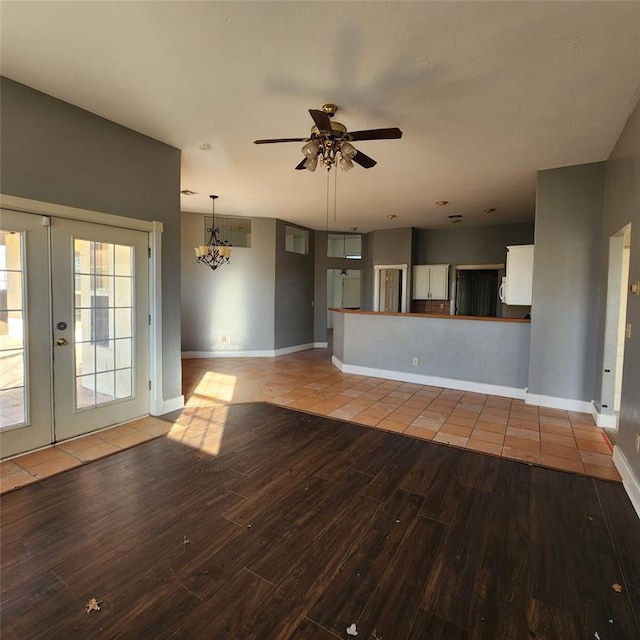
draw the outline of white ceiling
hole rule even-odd
[[[379,162],[373,169],[356,168],[337,175],[337,222],[330,221],[330,228],[366,230],[410,226],[423,228],[448,226],[448,214],[464,214],[460,227],[533,219],[536,170],[606,159],[640,95],[640,2],[627,2],[28,2],[1,2],[1,74],[182,149],[182,187],[199,193],[182,199],[183,211],[210,212],[209,193],[219,194],[216,213],[276,217],[324,230],[326,222],[326,172],[293,171],[302,157],[299,143],[254,146],[253,139],[308,136],[312,122],[307,110],[332,101],[341,107],[336,119],[352,130],[398,126],[404,131],[403,139],[359,142],[356,146]],[[436,207],[435,200],[450,200],[448,207]],[[498,208],[494,214],[482,213],[488,207]],[[210,151],[197,148],[206,141]]]

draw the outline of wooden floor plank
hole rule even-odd
[[[322,587],[331,580],[353,546],[358,540],[376,513],[379,505],[372,500],[364,499],[356,495],[352,497],[348,510],[348,517],[336,519],[310,546],[306,554],[287,574],[279,586],[274,597],[263,602],[246,621],[238,635],[247,640],[260,640],[267,638],[282,640],[292,637],[291,635],[304,619]]]
[[[484,573],[483,560],[492,533],[498,525],[496,518],[500,515],[499,500],[494,494],[464,487],[456,496],[458,504],[455,515],[450,522],[449,534],[438,551],[433,567],[426,580],[420,607],[445,620],[452,622],[465,629],[469,629],[471,614],[476,606],[476,599],[482,592],[482,585],[493,579]]]
[[[640,589],[640,518],[636,517],[628,497],[625,492],[620,492],[618,484],[594,479],[593,482],[607,526],[613,538],[623,577],[627,585]]]
[[[257,608],[264,599],[272,595],[275,589],[273,585],[245,569],[232,578],[209,600],[181,620],[181,630],[184,637],[193,638],[223,638],[237,632],[248,615]]]
[[[582,640],[599,635],[602,640],[637,640],[640,636],[640,560],[638,554],[640,523],[621,485],[528,465],[270,405],[247,404],[187,411],[180,418],[184,429],[4,495],[1,502],[0,538],[2,634],[11,640],[96,638],[262,640],[333,640],[347,637],[346,627],[356,622],[360,638],[388,640],[428,638],[454,640]],[[94,596],[102,602],[100,612],[85,613],[84,606]],[[615,581],[623,586],[622,594],[610,588]]]
[[[297,640],[335,640],[344,637],[341,635],[337,635],[327,630],[322,628],[313,622],[305,618],[291,636]]]
[[[372,637],[374,630],[381,638],[394,638],[394,640],[407,640],[412,637],[412,629],[419,615],[422,594],[428,577],[432,571],[440,548],[448,532],[448,527],[441,523],[417,516],[408,528],[396,553],[393,557],[387,570],[369,600],[358,620],[358,624],[364,637]]]
[[[611,585],[622,580],[622,572],[591,478],[539,468],[532,468],[533,493],[532,497],[536,518],[532,520],[532,564],[533,568],[532,597],[582,619],[585,633],[592,629],[608,629],[608,635],[615,638],[640,637],[640,633],[629,599],[611,589]],[[572,583],[561,584],[556,577],[565,573],[573,575]],[[610,618],[619,622],[610,630],[607,625]],[[558,531],[564,532],[560,537]]]
[[[347,522],[351,514],[347,511],[352,507],[354,493],[371,482],[371,478],[360,473],[353,471],[337,482],[331,484],[322,497],[312,506],[302,511],[298,511],[295,519],[285,525],[282,521],[277,521],[263,533],[274,541],[261,557],[249,565],[250,570],[278,585],[290,569],[303,558],[312,544],[327,528],[332,526],[335,520],[341,518]]]
[[[422,500],[420,496],[399,490],[385,506],[380,506],[376,515],[360,540],[355,545],[331,581],[322,592],[308,615],[310,619],[339,636],[346,627],[359,619],[365,606],[390,564],[407,530],[411,525],[419,510]]]
[[[469,636],[467,631],[456,625],[424,610],[419,610],[416,620],[411,631],[411,637],[416,639],[423,638],[431,640],[468,640]],[[513,635],[513,639],[521,637]]]
[[[412,466],[419,455],[420,444],[412,439],[404,438],[399,446],[395,448],[394,453],[380,470],[369,484],[361,490],[360,494],[383,503],[386,503],[402,484],[405,478],[410,471]]]

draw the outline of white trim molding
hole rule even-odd
[[[150,232],[155,230],[159,227],[162,233],[162,223],[143,220],[91,210],[88,210],[10,195],[0,194],[0,206],[5,209],[26,213],[30,213],[68,219],[77,220],[116,227]]]
[[[640,519],[640,481],[635,475],[624,455],[618,446],[614,446],[613,461],[623,481],[623,485],[638,516]]]
[[[162,240],[163,224],[155,221],[149,235],[149,308],[150,316],[149,339],[150,348],[149,371],[151,385],[150,394],[150,415],[158,416],[173,410],[166,408],[166,402],[163,397],[163,381],[162,308]],[[168,401],[172,408],[176,403],[175,398]],[[182,401],[180,408],[184,405],[184,399],[181,395]]]
[[[525,398],[525,403],[533,405],[557,409],[587,413],[591,413],[593,404],[590,402],[536,394],[526,393]]]
[[[181,356],[185,359],[220,358],[258,358],[277,357],[301,351],[317,348],[327,348],[328,342],[315,342],[276,349],[254,350],[238,350],[234,351],[230,350],[216,351],[183,351]]]
[[[519,399],[525,399],[526,390],[512,387],[454,379],[395,371],[345,364],[340,361],[336,356],[332,356],[332,362],[341,372],[345,373],[400,381],[472,392],[489,394]]]
[[[184,396],[164,400],[163,396],[162,353],[162,258],[161,249],[162,243],[163,223],[156,221],[149,221],[62,205],[5,194],[0,194],[0,206],[5,209],[50,217],[87,222],[126,229],[148,232],[149,262],[149,310],[150,316],[149,339],[149,377],[151,384],[148,409],[150,415],[160,415],[184,406]]]
[[[184,400],[184,396],[180,395],[175,397],[163,400],[160,406],[158,413],[154,413],[150,415],[160,416],[170,412],[182,409],[185,405]]]
[[[374,265],[374,279],[373,302],[373,307],[374,311],[379,311],[380,299],[379,300],[380,280],[380,270],[395,269],[402,271],[401,294],[401,312],[405,314],[408,310],[408,298],[407,294],[409,285],[409,272],[407,264],[395,264],[393,265]]]
[[[607,429],[612,430],[617,430],[617,419],[614,414],[610,414],[602,413],[598,410],[597,406],[594,401],[591,408],[591,413],[595,421],[597,426]]]

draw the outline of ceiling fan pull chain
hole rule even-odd
[[[329,190],[330,186],[329,177],[330,167],[328,167],[327,170],[327,177],[326,200],[326,230],[328,233],[329,223]]]
[[[337,170],[338,169],[334,170],[334,225],[337,221],[337,178],[338,172]]]

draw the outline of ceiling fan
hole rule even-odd
[[[328,169],[338,164],[342,170],[346,171],[352,168],[354,162],[366,169],[371,168],[377,164],[374,160],[354,147],[350,142],[367,140],[398,139],[402,137],[402,131],[398,128],[373,129],[349,132],[344,125],[332,119],[339,108],[334,104],[329,103],[324,105],[321,110],[309,109],[310,114],[315,124],[312,128],[310,136],[305,138],[290,138],[255,140],[254,144],[265,144],[287,142],[305,142],[302,151],[305,157],[294,169],[299,170],[306,169],[314,172],[319,162]]]

